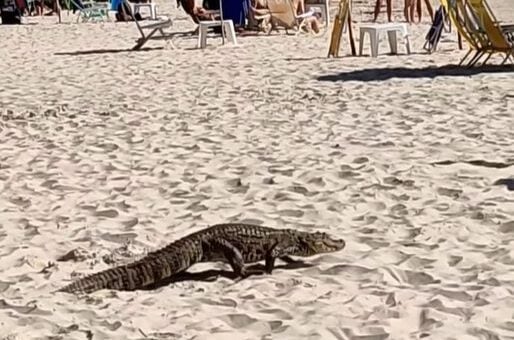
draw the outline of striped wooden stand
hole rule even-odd
[[[327,57],[333,56],[334,58],[339,56],[340,45],[343,31],[345,26],[348,28],[349,37],[352,56],[356,56],[356,52],[355,43],[353,37],[351,15],[351,11],[350,0],[340,0],[338,12],[334,21],[330,44],[328,55]]]

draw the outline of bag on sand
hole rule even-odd
[[[2,24],[21,24],[21,12],[19,8],[17,6],[15,0],[0,0],[0,10],[1,14],[0,15]]]

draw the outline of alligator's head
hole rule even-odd
[[[299,256],[312,256],[318,254],[338,251],[343,249],[346,244],[344,240],[331,237],[331,236],[326,233],[322,232],[309,233],[307,232],[298,232],[295,242],[297,248],[294,255]]]

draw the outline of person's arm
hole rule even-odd
[[[297,9],[297,14],[301,14],[305,13],[305,7],[304,0],[298,0]]]
[[[301,14],[305,11],[304,10],[303,0],[292,0],[293,10],[295,14]]]

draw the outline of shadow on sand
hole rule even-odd
[[[231,270],[207,270],[193,273],[185,272],[174,275],[167,279],[146,287],[140,290],[154,290],[168,285],[172,283],[187,281],[199,281],[210,282],[215,281],[220,277],[222,277],[234,280],[238,279],[237,275]],[[275,269],[284,269],[289,270],[303,268],[308,268],[314,266],[312,264],[301,261],[296,261],[294,262],[275,266]],[[256,264],[248,267],[248,269],[251,274],[250,276],[260,275],[264,275],[264,266],[261,264]]]
[[[80,55],[101,54],[110,54],[128,52],[142,52],[156,50],[161,50],[165,48],[163,47],[156,47],[154,48],[142,48],[138,50],[132,50],[131,48],[127,49],[97,49],[80,51],[66,52],[57,52],[53,54],[55,55],[62,55],[75,56]]]
[[[319,81],[330,81],[334,82],[345,81],[360,81],[364,82],[373,81],[383,81],[395,78],[402,79],[425,78],[434,78],[442,76],[461,77],[466,77],[478,74],[487,73],[499,73],[514,72],[514,65],[496,65],[475,67],[471,68],[455,65],[446,65],[439,67],[405,68],[406,67],[386,68],[378,68],[351,70],[351,71],[319,76],[315,79]]]

